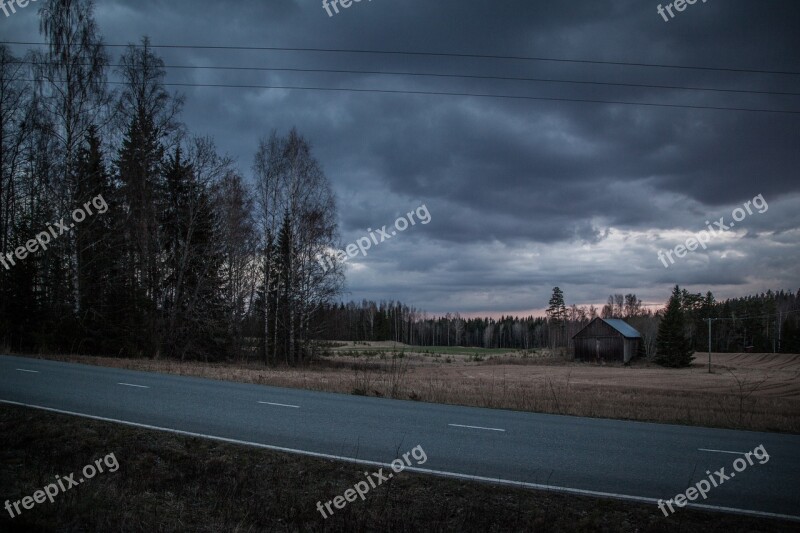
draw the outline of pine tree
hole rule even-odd
[[[684,311],[682,305],[683,295],[677,284],[668,303],[664,317],[660,323],[657,338],[657,354],[654,361],[663,366],[677,368],[689,366],[693,359],[693,351],[691,347],[690,340],[686,337],[684,329]]]
[[[560,338],[563,338],[566,325],[567,312],[563,293],[559,287],[554,287],[547,311],[547,315],[550,321],[551,327],[561,331]],[[556,346],[560,343],[556,342]]]

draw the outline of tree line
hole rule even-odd
[[[513,316],[464,318],[458,313],[430,316],[425,312],[396,301],[367,301],[332,304],[323,306],[320,313],[321,325],[316,339],[347,341],[392,341],[419,346],[459,346],[523,350],[544,348],[572,350],[571,338],[594,318],[620,318],[632,325],[642,335],[641,356],[657,359],[659,329],[670,306],[680,319],[677,331],[670,325],[670,335],[678,334],[685,338],[686,350],[702,352],[708,350],[708,333],[707,318],[726,318],[712,323],[712,352],[737,352],[749,350],[760,352],[800,353],[800,292],[770,291],[757,295],[717,301],[710,291],[704,295],[677,288],[662,309],[654,310],[648,307],[634,294],[612,294],[603,307],[566,305],[563,290],[555,287],[545,317]]]

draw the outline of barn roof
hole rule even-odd
[[[623,320],[621,319],[601,319],[606,323],[627,338],[641,338],[640,333],[634,328]]]

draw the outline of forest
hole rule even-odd
[[[5,44],[0,47],[0,250],[26,258],[0,268],[0,348],[22,352],[55,352],[202,359],[238,358],[253,351],[244,330],[257,314],[260,356],[267,362],[296,363],[309,356],[308,341],[315,332],[315,313],[339,292],[343,278],[339,267],[323,271],[313,258],[338,243],[335,200],[329,184],[307,141],[297,131],[265,133],[253,158],[250,176],[244,176],[233,159],[218,151],[212,138],[192,134],[180,119],[185,97],[166,90],[164,63],[145,38],[112,57],[101,39],[90,0],[48,3],[41,9],[40,31],[47,46],[16,57]],[[28,256],[25,246],[55,223],[68,227],[46,250]],[[105,200],[106,210],[69,227],[69,214],[96,197]]]
[[[51,2],[41,10],[40,32],[47,46],[16,57],[6,45],[0,45],[0,252],[26,259],[0,266],[0,349],[22,353],[74,353],[134,357],[216,360],[255,358],[267,364],[300,364],[317,356],[324,340],[355,341],[392,340],[412,345],[457,345],[515,349],[568,348],[572,336],[596,316],[625,318],[643,334],[643,355],[653,357],[661,312],[645,307],[634,294],[611,296],[604,307],[566,305],[562,291],[555,292],[545,317],[462,318],[458,313],[434,316],[399,302],[339,302],[344,286],[344,264],[325,269],[315,258],[340,245],[336,200],[330,183],[307,140],[297,131],[264,131],[248,170],[218,150],[212,138],[191,133],[181,119],[185,96],[167,91],[164,62],[146,38],[124,48],[114,58],[104,44],[88,0],[67,3]],[[717,302],[711,293],[695,295],[684,290],[681,303],[687,336],[696,350],[707,350],[707,318],[713,318],[713,351],[800,352],[798,314],[800,293],[778,291]],[[27,254],[32,239],[98,197],[106,208],[68,229],[45,250]]]

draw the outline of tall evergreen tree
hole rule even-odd
[[[222,276],[224,300],[228,315],[225,321],[227,325],[230,344],[225,350],[237,359],[243,358],[247,353],[246,342],[243,331],[249,310],[253,306],[254,293],[257,282],[253,259],[257,253],[257,244],[253,215],[254,204],[250,189],[242,177],[237,172],[228,172],[214,189],[215,199],[215,208],[218,214],[219,226],[220,257],[222,258]]]
[[[285,364],[295,364],[295,360],[293,331],[295,326],[293,313],[295,282],[295,274],[292,268],[294,251],[294,243],[291,220],[288,212],[286,212],[279,232],[277,245],[276,276],[278,282],[276,298],[276,306],[277,328],[275,332],[277,351],[283,355]]]
[[[554,330],[559,332],[556,344],[561,346],[564,342],[567,314],[563,291],[558,287],[554,287],[552,295],[549,301],[549,306],[547,310],[547,315],[550,321],[550,325]]]
[[[690,341],[686,336],[684,328],[684,312],[682,303],[685,296],[676,284],[669,301],[663,318],[659,326],[657,337],[657,353],[654,361],[663,366],[676,368],[689,366],[693,359],[693,352]]]
[[[209,194],[202,185],[195,183],[190,193],[192,197],[192,206],[189,211],[189,218],[184,224],[187,229],[184,245],[186,249],[182,275],[183,281],[180,291],[183,296],[180,305],[183,315],[185,341],[179,353],[182,359],[190,351],[206,360],[224,357],[224,348],[228,343],[228,329],[225,323],[228,312],[223,296],[224,290],[224,282],[222,278],[222,250],[219,238],[218,220],[213,208]]]
[[[165,178],[162,199],[162,245],[164,254],[163,267],[163,302],[160,309],[164,314],[164,350],[166,354],[184,359],[189,353],[207,359],[221,357],[227,340],[227,328],[225,322],[227,315],[222,274],[223,257],[219,223],[208,185],[199,181],[195,166],[184,159],[180,148],[176,147],[174,155],[168,159],[164,173]]]
[[[158,310],[163,284],[161,278],[161,229],[158,212],[160,197],[164,151],[151,118],[134,116],[129,125],[116,163],[121,184],[121,194],[126,208],[127,280],[125,284],[129,289],[127,305],[134,337],[140,341],[139,351],[156,355],[161,343],[161,327]]]
[[[78,153],[77,161],[76,196],[82,205],[87,205],[91,212],[84,221],[76,226],[75,233],[77,247],[78,283],[78,316],[83,337],[81,341],[82,351],[93,353],[107,350],[109,311],[114,298],[112,291],[116,280],[112,277],[116,270],[117,262],[115,258],[118,248],[115,244],[114,217],[118,212],[110,210],[115,198],[115,192],[104,163],[101,142],[97,128],[91,127],[87,133],[85,142]]]

